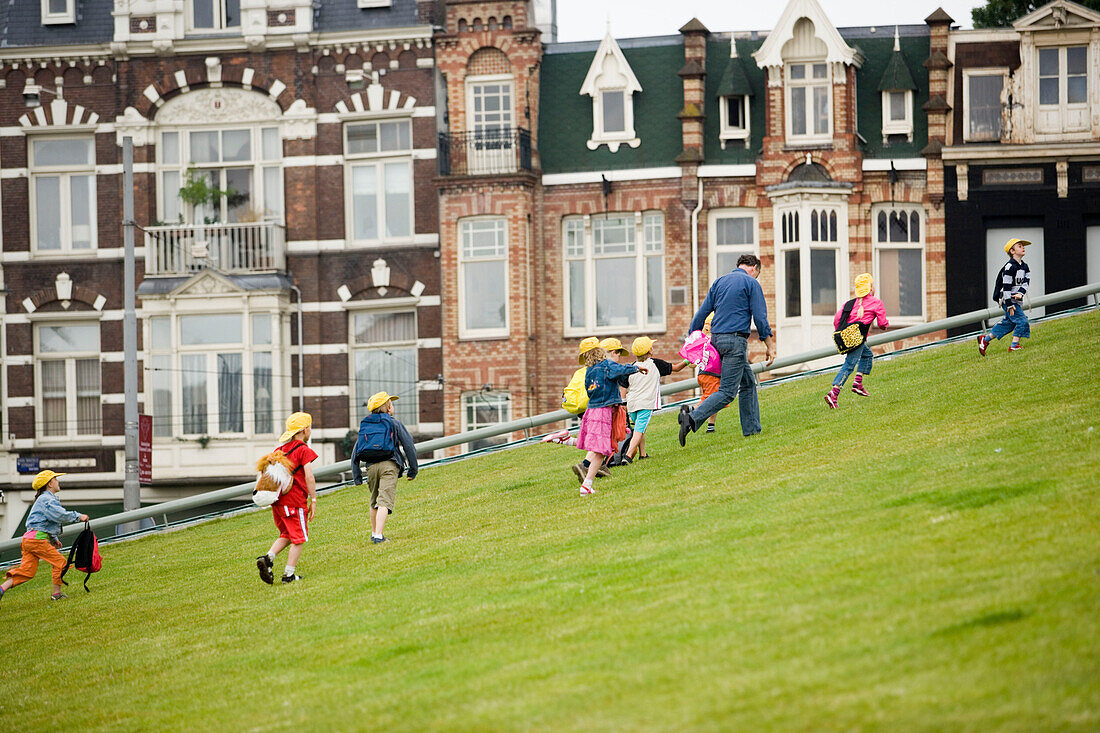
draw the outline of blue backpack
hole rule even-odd
[[[394,425],[392,419],[389,415],[380,413],[370,413],[361,422],[358,436],[353,453],[353,459],[370,463],[392,459],[396,446]]]

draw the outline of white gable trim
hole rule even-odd
[[[621,71],[626,78],[626,88],[627,93],[641,92],[642,88],[640,84],[626,60],[619,46],[608,30],[596,51],[594,58],[580,90],[580,94],[595,97],[599,92],[597,81],[602,72],[603,62],[606,56],[611,55],[616,59]]]
[[[1071,27],[1079,28],[1100,25],[1100,14],[1084,6],[1069,0],[1055,0],[1016,20],[1012,25],[1017,31],[1065,29]],[[1068,24],[1071,15],[1078,17],[1082,22]],[[1047,19],[1055,15],[1055,22],[1051,24],[1041,24]]]
[[[784,44],[793,38],[795,25],[799,19],[805,17],[813,23],[816,37],[825,43],[827,49],[826,62],[853,65],[858,68],[862,65],[863,56],[845,42],[816,0],[790,0],[776,25],[758,50],[752,54],[759,68],[782,67],[784,63],[782,52]]]

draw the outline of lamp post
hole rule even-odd
[[[124,136],[123,141],[123,219],[124,241],[124,311],[123,328],[124,350],[124,395],[125,465],[123,492],[124,510],[128,511],[141,508],[138,468],[138,433],[139,429],[137,399],[137,335],[135,301],[135,268],[133,174],[133,142],[131,136]],[[138,531],[140,522],[128,522],[123,527],[124,532]]]

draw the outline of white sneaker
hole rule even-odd
[[[597,492],[593,487],[581,484],[579,492],[581,496],[591,495]]]
[[[561,444],[562,443],[569,438],[569,430],[565,429],[544,436],[541,440],[542,443],[552,442]]]

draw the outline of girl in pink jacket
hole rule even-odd
[[[853,393],[867,398],[869,394],[863,384],[863,376],[870,373],[873,363],[873,353],[865,342],[862,346],[846,354],[845,360],[834,379],[831,389],[824,398],[831,409],[837,409],[839,392],[854,369],[856,373],[852,388]],[[883,302],[874,296],[873,279],[869,273],[863,273],[855,279],[855,302],[851,311],[849,323],[860,323],[869,326],[877,320],[878,327],[885,330],[889,326]],[[842,307],[834,317],[834,329],[839,329],[843,311]]]

